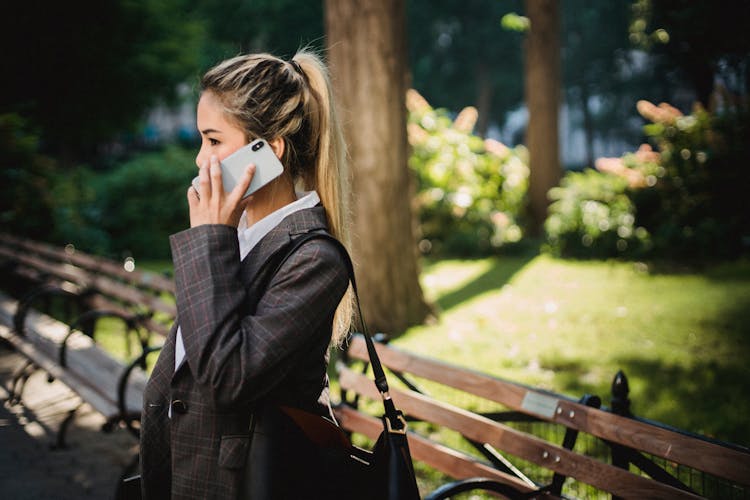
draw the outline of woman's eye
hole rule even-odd
[[[210,145],[215,146],[219,144],[219,141],[216,139],[210,138],[209,141]]]

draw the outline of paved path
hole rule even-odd
[[[97,499],[113,499],[116,484],[125,468],[131,461],[137,450],[136,440],[123,428],[110,433],[100,431],[105,419],[85,404],[77,410],[77,416],[67,431],[67,449],[51,449],[55,442],[57,430],[68,413],[80,404],[80,400],[60,382],[49,383],[45,374],[38,371],[30,377],[23,394],[23,405],[10,405],[8,401],[10,383],[13,372],[23,365],[25,359],[0,342],[0,499],[42,499],[59,500],[88,498]]]

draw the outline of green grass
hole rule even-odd
[[[619,369],[628,376],[633,413],[690,431],[746,445],[750,444],[750,431],[746,425],[750,407],[750,263],[745,261],[709,267],[700,271],[657,272],[640,263],[559,260],[545,255],[532,257],[510,257],[469,261],[442,261],[426,265],[422,279],[426,295],[441,311],[436,323],[411,329],[395,342],[400,347],[508,379],[578,397],[585,393],[600,395],[608,405],[612,379]]]

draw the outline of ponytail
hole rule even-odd
[[[307,51],[301,51],[294,56],[293,61],[298,64],[307,80],[314,102],[308,103],[310,124],[312,137],[317,139],[317,155],[314,168],[314,186],[306,187],[316,189],[327,212],[329,227],[332,234],[345,244],[349,243],[348,237],[347,212],[348,172],[344,139],[335,110],[328,71],[317,56]]]
[[[349,214],[348,208],[349,176],[344,139],[334,104],[329,74],[321,59],[313,53],[303,50],[294,55],[293,60],[303,72],[313,98],[309,104],[312,108],[308,115],[311,122],[312,137],[318,139],[316,163],[314,169],[314,186],[307,186],[308,189],[314,188],[318,193],[325,208],[330,232],[348,248],[350,243],[348,222]],[[349,330],[353,311],[352,304],[353,293],[349,288],[337,310],[334,321],[333,345],[341,344]]]

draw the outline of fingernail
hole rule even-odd
[[[215,155],[211,155],[210,160],[212,163],[217,162],[217,156]]]

